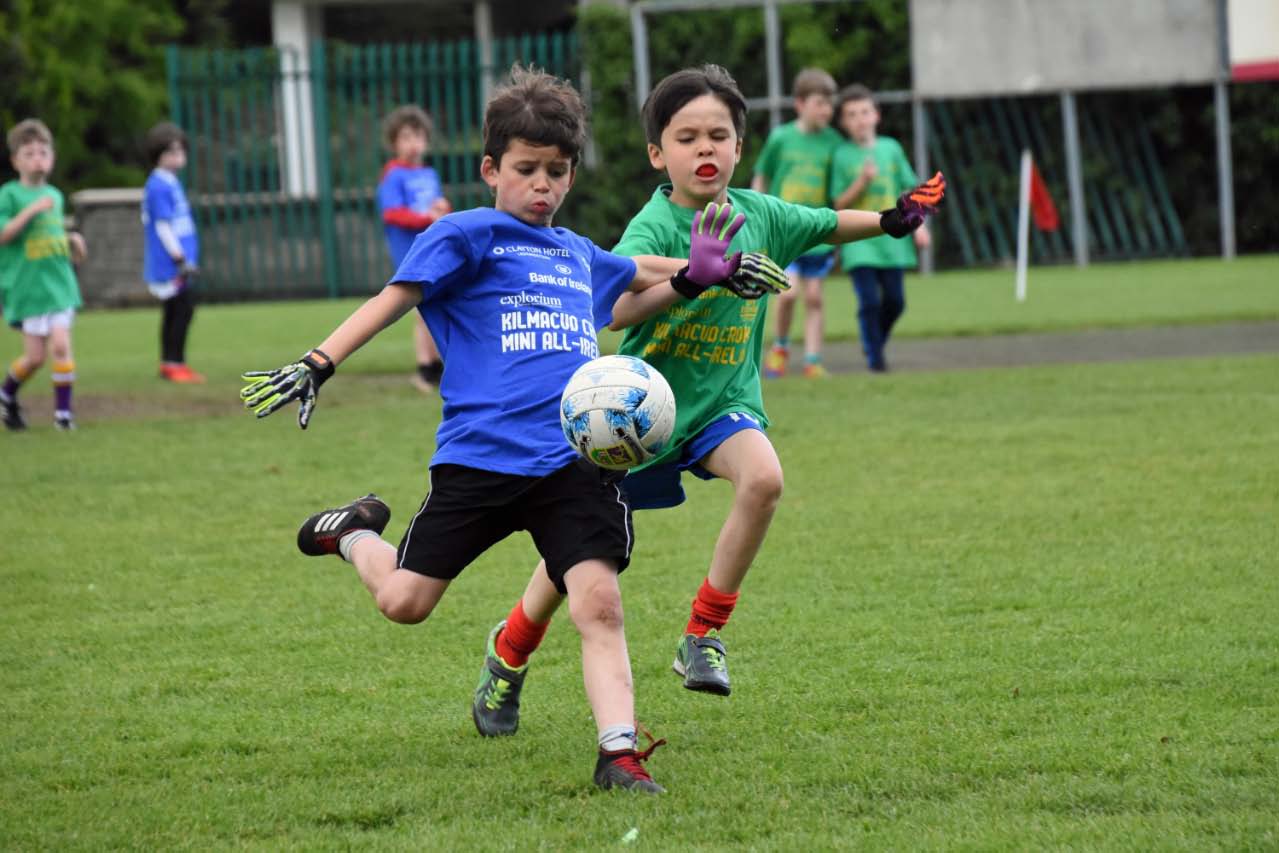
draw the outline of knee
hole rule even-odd
[[[411,597],[391,592],[379,592],[377,599],[377,605],[380,611],[388,620],[401,624],[418,624],[425,620],[430,612],[430,608],[423,603]]]
[[[602,627],[612,630],[621,629],[624,621],[620,590],[616,584],[596,583],[576,597],[570,596],[570,613],[575,624],[581,632],[592,627]]]
[[[805,308],[810,312],[817,312],[822,310],[823,304],[823,293],[820,286],[810,288],[806,291],[805,298]]]
[[[736,492],[736,499],[745,506],[759,512],[771,513],[779,502],[783,492],[783,476],[780,467],[773,466],[760,470],[753,471],[739,483]]]

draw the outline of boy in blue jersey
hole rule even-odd
[[[171,122],[161,122],[150,129],[145,138],[145,151],[152,170],[145,184],[142,211],[144,234],[144,279],[150,292],[162,303],[160,378],[176,383],[197,384],[205,382],[205,377],[191,369],[186,362],[186,342],[193,317],[195,304],[194,288],[199,262],[199,245],[196,228],[186,196],[177,174],[187,165],[187,141],[183,131]]]
[[[426,112],[414,104],[395,108],[384,120],[384,142],[394,157],[384,165],[377,192],[389,252],[393,268],[398,269],[417,235],[438,218],[452,211],[451,204],[443,197],[440,181],[434,169],[423,162],[429,149],[432,123]],[[437,390],[443,367],[438,350],[420,314],[415,314],[414,335],[416,370],[413,379],[415,387],[427,394]]]
[[[433,610],[454,578],[489,547],[517,530],[528,530],[545,562],[548,582],[568,599],[571,616],[581,635],[584,682],[599,733],[595,784],[651,792],[662,791],[641,764],[653,748],[637,752],[634,701],[617,575],[629,562],[633,538],[630,510],[615,475],[585,462],[564,439],[559,424],[560,394],[575,369],[598,354],[596,329],[622,315],[640,317],[660,310],[733,274],[739,259],[723,256],[737,226],[696,233],[688,262],[646,255],[628,259],[601,250],[588,240],[550,223],[574,179],[585,136],[585,110],[574,88],[552,76],[517,68],[486,105],[481,176],[495,194],[494,207],[449,214],[418,236],[390,283],[298,362],[272,371],[248,373],[241,398],[262,417],[298,399],[300,427],[308,424],[320,386],[343,360],[387,326],[416,306],[445,355],[442,418],[430,467],[430,490],[397,548],[380,538],[391,512],[374,494],[312,516],[300,528],[297,545],[307,555],[337,554],[352,564],[384,616],[399,623],[421,623]],[[488,685],[495,698],[511,688],[494,678]]]

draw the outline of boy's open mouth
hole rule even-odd
[[[701,178],[714,178],[718,173],[718,168],[712,164],[704,164],[695,169],[695,174]]]

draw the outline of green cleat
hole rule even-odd
[[[516,733],[519,723],[519,700],[528,664],[515,669],[509,668],[496,653],[495,640],[507,623],[504,619],[489,633],[485,661],[480,680],[475,691],[472,706],[472,717],[478,732],[485,737],[512,735]]]
[[[726,653],[717,631],[712,628],[703,638],[689,633],[683,637],[677,648],[677,654],[672,667],[675,672],[684,677],[684,687],[690,690],[706,692],[727,696],[732,692],[726,662]]]

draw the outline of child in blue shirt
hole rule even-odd
[[[423,162],[429,148],[433,124],[427,113],[414,104],[395,108],[384,120],[384,142],[394,157],[385,164],[378,186],[378,200],[393,268],[399,267],[417,235],[437,219],[452,211],[451,204],[443,197],[440,181],[434,169]],[[427,394],[437,390],[443,366],[438,349],[420,315],[415,315],[414,337],[417,368],[413,378],[415,387]]]
[[[592,466],[565,441],[559,425],[560,394],[575,369],[598,354],[596,330],[623,313],[630,318],[654,313],[734,273],[738,259],[723,256],[736,228],[695,233],[689,261],[647,256],[625,258],[605,251],[551,222],[573,181],[585,137],[585,109],[572,85],[545,74],[516,68],[486,106],[481,177],[494,193],[494,207],[449,214],[418,236],[392,280],[296,364],[247,375],[241,398],[262,417],[298,399],[300,427],[307,427],[321,385],[347,357],[407,311],[418,308],[446,359],[440,389],[444,404],[429,473],[430,490],[397,548],[380,538],[391,512],[374,494],[312,516],[300,527],[297,545],[307,555],[337,554],[352,564],[384,616],[398,623],[426,620],[456,576],[488,548],[518,529],[529,531],[582,637],[584,682],[598,730],[597,786],[661,792],[641,763],[653,749],[637,752],[632,680],[625,641],[618,575],[629,563],[633,540],[631,513],[616,474]],[[485,688],[499,696],[510,687],[494,675]]]
[[[160,378],[185,385],[205,383],[205,377],[187,366],[185,348],[195,308],[194,286],[199,264],[199,243],[196,228],[186,196],[177,174],[187,165],[187,140],[183,131],[171,122],[162,122],[151,128],[145,138],[145,150],[152,170],[145,184],[142,211],[144,234],[144,279],[150,292],[162,303]]]

